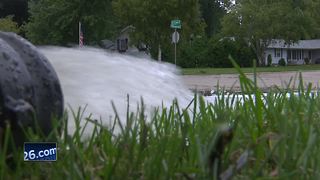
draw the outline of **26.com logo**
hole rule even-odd
[[[56,161],[57,159],[57,144],[55,143],[38,143],[30,142],[24,144],[24,161]]]

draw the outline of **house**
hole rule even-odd
[[[130,42],[130,33],[134,31],[135,29],[132,25],[128,26],[121,30],[120,34],[117,39],[116,44],[117,50],[120,52],[126,52],[128,49]]]
[[[320,39],[315,39],[311,40],[301,40],[297,42],[292,44],[288,44],[283,40],[273,40],[270,44],[265,51],[265,61],[267,65],[267,59],[270,54],[272,58],[272,63],[270,64],[278,64],[279,61],[282,57],[286,62],[288,64],[305,64],[305,59],[309,60],[310,63],[316,64],[320,64]]]
[[[148,54],[148,46],[145,44],[141,42],[137,43],[136,47],[132,46],[133,43],[131,42],[130,35],[135,29],[136,28],[131,25],[130,25],[121,30],[115,41],[113,41],[106,39],[102,40],[99,42],[99,46],[104,49],[113,51],[117,51],[121,53],[125,53],[132,54],[134,51],[134,54],[136,54],[136,50],[139,52],[143,51],[146,54]]]

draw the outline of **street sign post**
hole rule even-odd
[[[176,50],[177,44],[180,38],[180,36],[176,29],[175,30],[175,31],[172,35],[172,43],[174,43],[175,53],[175,66],[176,64]]]
[[[172,20],[171,23],[170,27],[176,29],[181,29],[181,21],[177,19],[176,20]]]
[[[176,48],[178,42],[180,38],[180,36],[178,32],[177,33],[177,29],[181,29],[181,20],[175,19],[176,20],[172,20],[170,26],[171,28],[175,29],[175,31],[172,35],[172,43],[174,43],[175,49],[175,65],[177,64],[176,61],[176,50],[177,46]]]
[[[179,42],[180,38],[180,34],[176,31],[172,34],[172,43],[176,43],[175,44]]]

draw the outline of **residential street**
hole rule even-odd
[[[187,85],[189,89],[206,90],[216,90],[218,83],[219,87],[223,87],[227,90],[239,91],[240,89],[239,79],[237,74],[225,74],[223,75],[186,75],[182,76],[183,82]],[[269,72],[267,73],[258,73],[257,82],[258,80],[258,86],[264,90],[268,90],[271,87],[275,86],[282,87],[286,87],[292,77],[291,87],[297,88],[299,81],[299,76],[298,72]],[[302,73],[304,84],[313,83],[313,89],[316,89],[319,85],[320,75],[320,71],[310,71]],[[253,79],[253,74],[246,74],[249,78]]]

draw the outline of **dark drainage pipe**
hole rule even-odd
[[[53,68],[44,55],[38,52],[36,47],[26,40],[19,36],[13,33],[0,32],[0,133],[5,130],[6,124],[10,124],[15,143],[16,145],[21,146],[26,139],[21,128],[25,128],[30,127],[36,129],[36,124],[45,136],[49,134],[53,128],[53,116],[57,119],[61,119],[63,112],[63,95],[58,78]]]

